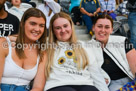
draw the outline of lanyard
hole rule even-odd
[[[106,1],[104,1],[106,6],[106,10],[107,10],[108,4],[108,0]],[[107,3],[106,4],[106,2],[107,2]]]

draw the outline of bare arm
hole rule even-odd
[[[6,39],[4,38],[0,38],[0,82],[1,84],[1,80],[3,73],[4,69],[5,59],[8,53],[8,45],[6,42]],[[6,47],[7,45],[7,48],[4,48],[3,44],[5,44]],[[1,88],[0,90],[1,91]]]
[[[88,12],[83,8],[80,8],[81,13],[85,14],[91,17],[92,15],[93,17],[93,14]]]
[[[100,8],[101,7],[97,8],[97,9],[94,13],[93,12],[94,16],[98,14],[101,10]]]
[[[136,50],[134,49],[133,49],[131,50],[126,54],[129,65],[131,70],[134,76],[136,72]]]
[[[38,71],[34,80],[34,82],[33,87],[31,91],[43,91],[45,84],[46,79],[45,76],[45,63],[47,60],[47,55],[45,52],[43,59],[39,64]]]

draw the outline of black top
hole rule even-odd
[[[133,5],[135,4],[136,0],[129,0],[127,1]]]
[[[102,66],[103,69],[107,72],[111,79],[112,80],[116,80],[122,78],[127,77],[127,76],[116,64],[110,57],[111,56],[108,56],[103,50],[104,62]],[[127,54],[132,48],[133,50],[133,46],[131,46],[132,44],[127,40],[125,40],[125,49]],[[129,47],[128,48],[128,46],[129,46]]]
[[[15,16],[9,13],[8,12],[8,16],[4,19],[0,19],[0,37],[4,37],[10,35],[19,33],[18,32],[19,27],[19,23],[20,23],[18,18]]]
[[[131,12],[136,12],[136,0],[128,0],[127,5],[126,3],[126,8]]]

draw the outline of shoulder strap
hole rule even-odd
[[[8,43],[9,53],[10,55],[12,51],[11,42],[9,38],[10,37],[5,37]]]

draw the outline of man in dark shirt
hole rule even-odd
[[[6,0],[0,0],[0,37],[3,37],[11,35],[16,34],[18,33],[19,25],[19,19],[15,16],[7,12],[4,7],[4,4]]]

